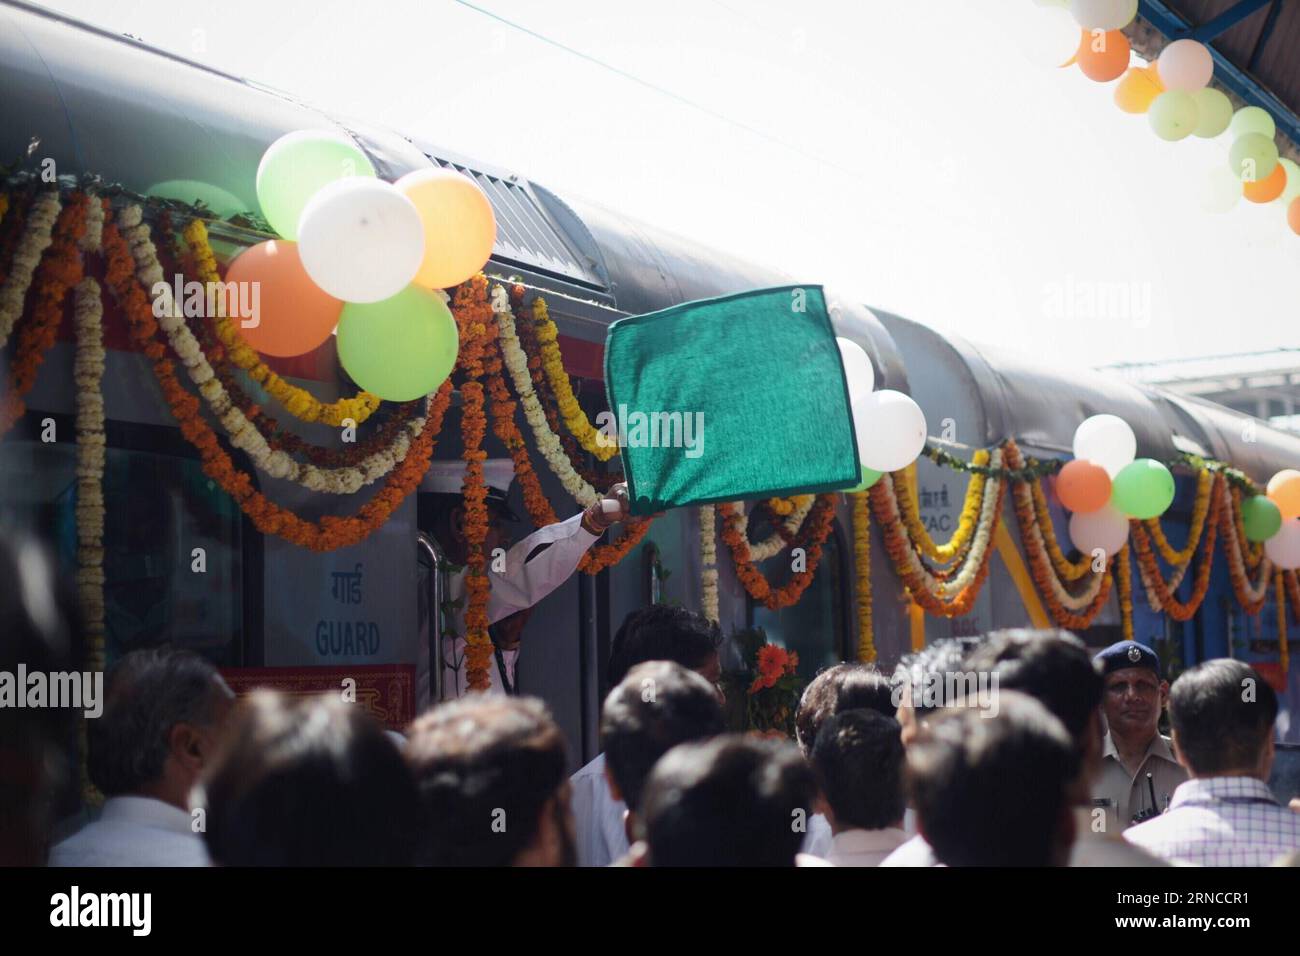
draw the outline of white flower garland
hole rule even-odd
[[[993,527],[998,517],[997,512],[998,493],[1001,479],[990,475],[985,484],[977,525],[959,571],[955,576],[945,581],[935,579],[918,555],[914,547],[905,548],[905,558],[913,573],[921,576],[929,593],[944,601],[950,601],[963,591],[977,576],[991,542]],[[892,522],[901,522],[901,517],[892,482],[883,480],[881,487],[887,503],[887,517]],[[991,454],[989,468],[1001,468],[1002,450],[997,449]]]
[[[408,453],[412,440],[425,426],[424,416],[417,416],[396,434],[390,446],[369,456],[357,465],[337,468],[320,468],[308,463],[299,463],[286,452],[272,448],[258,429],[231,400],[184,320],[180,305],[174,301],[166,284],[149,227],[142,223],[141,207],[132,204],[119,212],[119,221],[136,262],[138,279],[150,290],[155,283],[163,282],[168,291],[163,294],[166,305],[159,324],[201,395],[230,438],[232,445],[247,452],[257,468],[272,477],[293,481],[312,491],[334,494],[351,494],[389,474]]]
[[[1105,569],[1099,572],[1095,571],[1088,572],[1084,589],[1077,594],[1070,593],[1052,566],[1052,573],[1048,575],[1049,583],[1054,595],[1061,605],[1073,612],[1079,612],[1088,608],[1096,597],[1103,583],[1106,573]],[[1039,549],[1046,557],[1047,549],[1041,527],[1036,517],[1029,531]]]
[[[1263,600],[1272,579],[1274,569],[1271,559],[1266,555],[1262,556],[1257,570],[1258,580],[1251,584],[1240,542],[1237,535],[1235,502],[1229,497],[1229,511],[1220,533],[1226,536],[1224,548],[1234,576],[1244,577],[1247,582],[1246,591],[1251,603],[1257,603]]]
[[[701,612],[709,620],[716,623],[719,619],[718,572],[716,566],[716,541],[715,508],[711,503],[698,507],[698,515],[700,527],[701,583]]]
[[[51,245],[53,228],[62,208],[57,189],[41,193],[33,202],[29,211],[24,234],[15,250],[11,269],[0,291],[0,349],[5,347],[22,312],[34,274],[46,249]]]
[[[106,453],[105,416],[102,386],[106,355],[103,343],[103,312],[101,286],[93,277],[85,277],[74,288],[74,323],[76,335],[76,349],[74,363],[76,439],[76,520],[78,547],[77,589],[88,642],[88,665],[93,671],[106,668],[103,545],[105,507],[102,487]],[[86,232],[79,244],[85,254],[99,251],[105,212],[99,198],[92,194],[86,215]]]
[[[529,425],[541,454],[564,488],[582,508],[587,508],[602,497],[574,468],[558,437],[550,426],[534,388],[527,364],[527,356],[520,343],[507,289],[498,284],[492,287],[490,301],[498,322],[503,362],[509,373]]]

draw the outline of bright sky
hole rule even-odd
[[[822,281],[871,304],[973,339],[1067,362],[1103,363],[1220,354],[1297,344],[1296,294],[1300,247],[1279,206],[1242,203],[1224,216],[1202,210],[1203,179],[1212,166],[1228,162],[1223,141],[1161,142],[1141,117],[1122,113],[1111,101],[1113,85],[1089,82],[1077,69],[1056,69],[1044,40],[1051,15],[1028,0],[799,0],[550,0],[476,0],[476,5],[729,118],[728,122],[610,72],[452,0],[390,2],[118,0],[49,0],[46,5],[286,91],[331,113],[365,118],[759,262],[770,263],[804,281]],[[1098,293],[1110,295],[1108,315],[1088,310]]]

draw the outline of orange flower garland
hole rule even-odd
[[[1134,640],[1131,564],[1128,543],[1119,550],[1113,572],[1118,581],[1123,639],[1128,640]]]
[[[32,387],[45,356],[54,343],[63,317],[63,304],[68,291],[84,277],[83,255],[79,245],[86,228],[86,213],[90,200],[83,192],[76,192],[62,210],[55,224],[51,243],[38,267],[28,299],[30,313],[27,323],[18,331],[12,355],[8,390],[0,401],[0,436],[5,435],[26,410],[24,398]]]
[[[467,552],[465,581],[467,596],[465,615],[465,662],[469,690],[484,691],[490,687],[489,669],[493,654],[487,609],[490,590],[484,546],[489,527],[486,503],[487,490],[482,465],[487,456],[482,446],[486,430],[484,389],[481,381],[492,313],[486,294],[486,278],[479,274],[456,289],[452,309],[459,328],[460,346],[458,365],[466,376],[460,387],[463,400],[462,415],[463,453],[467,468],[463,482],[464,524]]]
[[[1174,549],[1168,540],[1158,518],[1147,519],[1143,522],[1161,555],[1167,563],[1177,566],[1182,565],[1191,560],[1204,530],[1213,488],[1214,475],[1209,469],[1201,469],[1197,476],[1198,485],[1187,542],[1183,549]]]
[[[308,521],[270,501],[255,489],[252,477],[236,467],[201,414],[199,400],[181,385],[164,344],[157,339],[158,326],[147,294],[134,275],[134,259],[116,223],[108,222],[103,229],[103,250],[106,261],[106,280],[126,316],[132,338],[152,364],[153,370],[185,438],[200,452],[203,471],[229,494],[262,534],[272,534],[314,551],[329,551],[359,543],[385,523],[395,508],[415,489],[428,466],[451,394],[450,382],[444,382],[430,403],[423,430],[414,440],[406,457],[391,473],[376,494],[351,517],[324,516],[317,522]]]
[[[1048,554],[1056,573],[1062,581],[1077,581],[1091,571],[1092,558],[1090,554],[1084,554],[1074,562],[1069,561],[1061,548],[1050,513],[1040,478],[1036,478],[1028,482],[1034,508],[1034,514],[1045,544]]]
[[[1014,480],[1013,503],[1032,578],[1052,617],[1060,627],[1079,630],[1087,629],[1108,599],[1114,576],[1104,573],[1097,590],[1090,603],[1077,612],[1066,607],[1057,595],[1053,580],[1056,570],[1044,544],[1045,538],[1042,527],[1038,527],[1030,481]],[[1007,466],[1013,470],[1023,468],[1023,460],[1015,440],[1007,440],[1006,445]]]
[[[748,594],[770,610],[778,610],[796,603],[814,578],[822,553],[822,548],[833,527],[835,494],[820,494],[794,543],[796,547],[806,547],[806,565],[804,570],[792,573],[790,580],[780,588],[773,588],[764,575],[752,562],[748,542],[738,527],[739,513],[733,504],[724,502],[716,506],[723,519],[722,537],[731,552],[738,578]]]
[[[1142,572],[1158,597],[1161,609],[1176,621],[1184,622],[1190,619],[1199,607],[1208,591],[1215,542],[1218,530],[1224,480],[1216,475],[1209,507],[1211,519],[1202,542],[1200,560],[1197,566],[1193,591],[1187,602],[1180,602],[1170,589],[1160,570],[1144,523],[1139,521],[1130,522],[1132,537]]]

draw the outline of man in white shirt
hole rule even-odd
[[[908,838],[901,825],[904,811],[903,769],[904,753],[898,721],[871,710],[847,710],[824,721],[812,749],[811,761],[826,807],[825,814],[833,834],[826,860],[836,866],[875,867]]]
[[[488,459],[483,464],[489,527],[483,546],[490,591],[487,610],[495,657],[488,669],[489,693],[516,693],[515,671],[523,628],[528,610],[565,582],[577,568],[583,556],[605,531],[628,514],[626,484],[614,484],[608,494],[577,515],[537,530],[512,546],[506,534],[505,523],[518,520],[506,502],[514,474],[511,459]],[[430,615],[442,611],[442,700],[455,699],[469,692],[464,619],[466,601],[465,570],[468,552],[461,495],[466,466],[464,461],[435,461],[431,465],[423,487],[432,492],[421,505],[420,526],[434,536],[449,563],[442,609],[430,609]],[[420,640],[417,649],[416,702],[418,712],[432,704],[428,640]]]
[[[1220,659],[1203,662],[1180,675],[1169,694],[1173,749],[1192,778],[1176,788],[1167,812],[1124,831],[1125,840],[1176,864],[1208,866],[1267,866],[1300,848],[1300,815],[1280,803],[1266,784],[1274,758],[1273,730],[1278,711],[1277,695],[1255,670],[1240,660]]]
[[[721,676],[719,651],[720,633],[717,626],[699,615],[681,608],[665,605],[653,605],[630,612],[613,638],[607,672],[612,687],[620,684],[633,666],[648,661],[671,661],[698,673],[716,688]],[[605,756],[602,752],[572,776],[572,803],[577,831],[578,858],[580,866],[607,866],[623,857],[630,849],[623,823],[627,808],[623,800],[613,795],[607,775]]]
[[[192,816],[188,797],[206,766],[210,765],[233,701],[233,694],[210,663],[192,652],[163,648],[133,651],[121,659],[109,674],[102,716],[88,722],[88,770],[91,779],[107,799],[98,818],[52,848],[50,866],[205,866],[210,861]]]

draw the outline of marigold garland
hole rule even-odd
[[[723,540],[730,550],[739,580],[747,593],[770,610],[778,610],[796,603],[813,580],[822,554],[822,548],[833,527],[835,494],[819,495],[794,545],[805,547],[806,559],[804,570],[792,572],[789,582],[778,588],[774,588],[752,560],[748,543],[738,526],[738,508],[730,503],[719,504],[716,511],[723,516]]]
[[[69,290],[81,280],[84,274],[83,257],[80,243],[86,231],[86,214],[90,199],[79,191],[60,212],[53,228],[52,237],[33,279],[29,318],[18,331],[13,352],[7,391],[0,400],[0,436],[5,435],[26,410],[25,397],[33,386],[44,357],[54,343],[64,312],[64,301]],[[22,299],[17,309],[22,312]]]
[[[311,550],[328,551],[357,544],[383,525],[396,507],[416,488],[428,466],[451,394],[450,382],[444,382],[430,402],[424,426],[404,460],[388,477],[383,486],[352,517],[324,516],[317,522],[308,521],[270,501],[254,488],[252,477],[236,467],[201,414],[199,400],[182,386],[168,358],[166,346],[156,338],[159,331],[148,295],[134,275],[134,263],[129,247],[115,223],[104,227],[103,248],[106,261],[106,281],[127,318],[132,339],[148,359],[185,438],[200,452],[203,471],[229,494],[261,533],[274,535]]]
[[[354,398],[343,398],[331,403],[323,403],[308,392],[285,381],[262,362],[257,352],[243,342],[235,322],[220,314],[214,321],[218,336],[227,349],[231,362],[245,371],[291,414],[303,422],[317,422],[336,427],[349,420],[359,425],[368,419],[380,406],[380,398],[362,390]],[[190,249],[199,279],[204,282],[222,282],[203,220],[194,218],[184,229],[183,235]]]
[[[899,510],[913,543],[922,554],[945,565],[959,557],[969,545],[982,504],[986,476],[979,472],[972,472],[966,490],[957,528],[949,541],[941,545],[935,543],[925,526],[917,509],[915,463],[897,474],[900,480],[896,482],[895,492],[899,502]],[[972,455],[972,464],[986,466],[990,458],[988,450],[979,449]],[[900,482],[906,493],[897,488]]]
[[[568,458],[571,469],[584,481],[598,491],[605,492],[614,484],[625,480],[621,467],[605,471],[587,467],[586,454],[573,436],[561,428],[558,405],[542,366],[542,360],[530,309],[526,309],[524,303],[525,288],[517,283],[510,290],[509,297],[513,313],[512,328],[517,328],[517,340],[524,358],[527,375],[532,384],[531,389],[548,426]],[[517,386],[516,391],[520,399],[525,397]]]
[[[58,191],[47,191],[39,194],[32,204],[21,239],[17,242],[4,284],[0,289],[0,348],[4,348],[23,313],[30,289],[43,258],[54,241],[57,224],[62,222],[63,208]]]
[[[1193,592],[1186,602],[1179,601],[1160,572],[1145,524],[1139,521],[1130,521],[1132,540],[1137,554],[1140,572],[1146,584],[1153,589],[1159,601],[1160,609],[1176,621],[1183,622],[1189,620],[1199,607],[1208,591],[1215,542],[1220,522],[1219,514],[1222,503],[1223,479],[1216,477],[1213,482],[1212,496],[1209,507],[1212,519],[1201,542],[1200,557],[1194,580]]]
[[[1092,559],[1091,554],[1083,554],[1076,560],[1072,562],[1066,557],[1059,541],[1042,486],[1042,478],[1028,480],[1027,485],[1032,498],[1035,520],[1041,532],[1046,549],[1056,574],[1064,581],[1070,582],[1079,580],[1091,571]]]
[[[1127,542],[1119,551],[1113,572],[1117,579],[1118,584],[1123,640],[1134,640],[1134,633],[1131,566],[1129,547]]]
[[[465,513],[464,527],[467,549],[465,582],[467,597],[465,616],[465,662],[469,690],[484,691],[490,687],[489,669],[493,654],[487,609],[490,591],[484,546],[489,527],[486,503],[487,489],[482,467],[488,453],[482,449],[486,428],[484,389],[481,381],[492,313],[487,301],[485,279],[481,274],[456,288],[452,309],[458,325],[460,341],[458,366],[465,376],[460,388],[463,401],[462,411],[463,459],[467,464],[462,489]]]
[[[558,345],[558,329],[549,316],[545,300],[537,296],[533,301],[533,309],[536,335],[542,359],[542,364],[557,399],[559,411],[570,431],[583,447],[601,461],[607,461],[619,454],[619,448],[616,442],[610,443],[593,427],[577,400],[566,372]]]
[[[858,632],[857,658],[860,662],[869,663],[876,661],[877,654],[874,642],[872,606],[870,544],[870,505],[868,492],[863,491],[850,494],[853,511],[854,549],[857,586]]]
[[[1183,550],[1174,549],[1168,540],[1158,518],[1147,519],[1143,523],[1164,560],[1171,565],[1177,566],[1187,564],[1195,553],[1204,529],[1213,491],[1214,476],[1209,470],[1203,469],[1197,472],[1197,488],[1187,542]]]
[[[1221,507],[1218,518],[1224,551],[1229,565],[1229,574],[1235,597],[1246,613],[1253,616],[1261,611],[1265,602],[1273,568],[1271,560],[1263,554],[1256,568],[1258,582],[1252,585],[1249,576],[1247,554],[1243,553],[1241,542],[1245,541],[1244,530],[1240,531],[1239,510],[1234,508]]]

